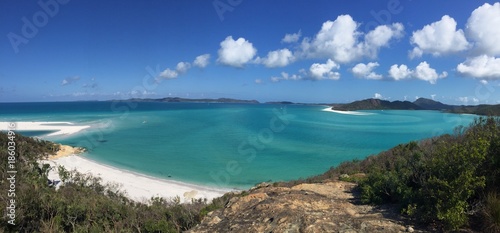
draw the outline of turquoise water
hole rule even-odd
[[[348,115],[322,111],[323,106],[250,104],[161,103],[91,102],[60,103],[18,103],[0,104],[0,121],[66,121],[81,125],[90,125],[91,128],[69,136],[45,136],[48,132],[24,132],[32,135],[70,145],[87,147],[88,151],[84,156],[109,165],[158,177],[199,184],[237,188],[246,188],[263,181],[276,181],[303,178],[321,173],[343,161],[363,158],[390,148],[398,144],[452,132],[456,126],[469,124],[475,117],[471,115],[448,114],[435,111],[363,111],[367,115]]]

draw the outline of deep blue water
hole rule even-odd
[[[319,174],[343,161],[363,158],[390,148],[399,144],[452,132],[455,127],[461,125],[467,126],[475,117],[470,115],[447,114],[435,111],[361,111],[369,115],[348,115],[322,111],[325,106],[246,104],[165,103],[89,102],[58,102],[54,103],[0,103],[0,121],[62,121],[91,126],[91,128],[69,136],[46,136],[48,132],[20,132],[69,145],[86,147],[89,151],[84,156],[109,165],[159,177],[200,184],[244,188],[263,181],[289,180]]]

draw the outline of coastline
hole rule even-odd
[[[47,136],[68,135],[76,133],[91,127],[88,125],[75,125],[70,122],[46,122],[30,121],[32,122],[24,121],[15,122],[15,130],[22,131],[30,131],[34,130],[49,131],[56,131],[47,135]],[[10,122],[0,122],[0,130],[8,130],[12,128],[8,126]]]
[[[329,112],[338,113],[338,114],[355,115],[361,116],[366,115],[373,115],[373,113],[360,112],[354,111],[349,111],[333,110],[329,105],[329,107],[322,109],[322,111]]]
[[[118,168],[103,164],[97,162],[83,157],[74,152],[82,152],[81,148],[75,148],[65,145],[61,145],[67,150],[59,156],[50,156],[49,158],[40,162],[52,166],[48,176],[49,180],[60,180],[57,169],[58,166],[62,166],[69,170],[75,170],[83,174],[89,174],[102,179],[102,184],[110,184],[119,188],[118,190],[123,191],[128,198],[138,202],[147,203],[153,197],[162,197],[168,199],[179,197],[181,203],[189,202],[193,199],[206,199],[208,201],[221,196],[228,192],[235,191],[230,189],[220,189],[177,181],[158,178]]]

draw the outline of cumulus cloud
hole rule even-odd
[[[347,63],[361,58],[366,56],[372,58],[376,57],[379,49],[389,45],[390,40],[394,38],[400,38],[403,34],[404,27],[399,22],[391,25],[381,25],[366,34],[361,42],[359,38],[364,34],[358,30],[359,24],[353,20],[350,15],[339,15],[335,21],[328,21],[324,22],[320,30],[313,39],[309,38],[305,38],[301,44],[301,51],[303,55],[308,58],[329,58],[336,62]]]
[[[340,68],[340,66],[332,60],[328,59],[326,63],[323,64],[317,63],[312,64],[309,70],[310,74],[310,77],[314,80],[319,80],[326,79],[337,80],[340,78],[340,74],[341,73],[333,71]]]
[[[68,77],[62,80],[61,85],[64,86],[74,83],[80,80],[80,76],[71,76],[73,77]]]
[[[472,38],[475,42],[475,44],[479,52],[492,56],[496,56],[500,55],[500,27],[497,25],[500,25],[500,3],[492,4],[486,3],[473,11],[467,22],[466,26],[466,30],[468,37]]]
[[[410,77],[412,74],[412,70],[410,70],[407,66],[403,64],[398,66],[399,65],[395,64],[391,66],[389,72],[389,77],[390,77],[397,81],[400,80],[410,78]]]
[[[332,60],[328,59],[325,63],[316,63],[312,64],[308,70],[303,69],[299,70],[298,74],[290,74],[286,72],[281,72],[280,76],[275,76],[271,77],[271,82],[278,82],[288,80],[310,80],[314,81],[325,80],[338,80],[340,77],[340,73],[336,71],[341,67]]]
[[[302,69],[299,72],[299,74],[293,74],[291,75],[286,72],[281,72],[280,76],[275,76],[271,77],[271,81],[274,82],[279,82],[285,80],[301,80],[305,79],[306,71]]]
[[[484,85],[487,85],[488,83],[488,81],[486,80],[480,80],[480,83]]]
[[[491,57],[487,55],[482,55],[472,58],[468,58],[465,62],[461,63],[457,66],[457,71],[461,74],[467,76],[476,78],[489,79],[500,79],[500,58]]]
[[[373,30],[366,34],[364,42],[362,43],[360,47],[363,53],[371,58],[376,58],[379,50],[381,47],[385,47],[389,45],[390,40],[394,38],[402,38],[404,30],[404,26],[400,23],[395,23],[391,25],[381,25],[377,27]]]
[[[189,70],[191,66],[190,63],[186,62],[179,62],[176,67],[176,71],[181,74],[185,73]]]
[[[302,35],[300,29],[299,32],[291,34],[286,34],[282,40],[282,43],[293,43],[298,42],[301,36]]]
[[[225,65],[242,68],[244,65],[253,59],[257,52],[256,48],[250,42],[243,38],[239,38],[236,40],[233,39],[232,36],[228,36],[225,40],[220,43],[220,48],[218,52],[219,57],[217,61]]]
[[[200,68],[205,68],[209,63],[210,58],[210,54],[202,54],[204,55],[197,56],[193,62],[193,65]]]
[[[173,79],[178,77],[178,72],[174,70],[172,70],[168,68],[166,69],[160,73],[159,77],[167,79]]]
[[[381,79],[382,79],[382,75],[378,74],[377,74],[372,70],[380,65],[378,64],[380,63],[374,62],[367,63],[369,64],[360,63],[356,65],[352,68],[352,71],[355,76],[359,78],[372,79],[376,80]]]
[[[266,66],[271,68],[274,67],[282,67],[286,66],[291,63],[296,59],[290,50],[285,48],[285,49],[278,50],[269,52],[265,58],[261,59],[257,59],[257,62],[260,62]]]
[[[448,73],[447,72],[443,72],[440,74],[437,73],[435,69],[431,68],[429,64],[424,61],[419,64],[414,70],[409,69],[406,65],[403,64],[398,66],[397,64],[391,66],[389,72],[389,76],[396,81],[406,79],[413,78],[425,81],[427,81],[432,84],[434,84],[438,81],[436,80],[447,77]]]
[[[415,45],[414,49],[410,53],[410,58],[421,57],[424,53],[428,53],[437,56],[467,50],[470,46],[464,35],[463,29],[456,30],[457,23],[454,19],[447,15],[446,15],[441,18],[441,20],[425,26],[420,30],[413,32],[413,35],[410,40],[411,44]]]
[[[373,98],[378,99],[383,99],[383,96],[379,93],[375,93]]]
[[[431,68],[429,64],[428,63],[424,61],[419,64],[416,68],[413,74],[414,77],[421,80],[426,81],[427,81],[432,84],[435,84],[437,80],[438,79],[447,77],[448,73],[447,72],[443,72],[440,74],[437,73],[435,69]]]

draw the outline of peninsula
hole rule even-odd
[[[391,101],[371,98],[369,99],[361,100],[346,104],[333,104],[331,109],[341,111],[371,110],[437,110],[450,113],[466,114],[487,115],[500,116],[500,104],[494,105],[488,105],[484,104],[480,105],[449,105],[433,100],[424,98],[420,98],[413,102],[407,101]]]

